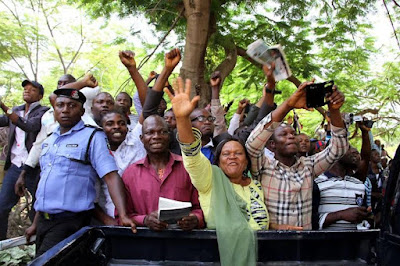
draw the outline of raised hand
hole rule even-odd
[[[267,80],[268,89],[273,90],[275,89],[275,78],[273,73],[275,68],[275,62],[272,62],[270,67],[264,64],[262,68]]]
[[[357,126],[359,127],[361,131],[367,131],[365,132],[371,131],[371,128],[368,128],[364,123],[364,121],[368,120],[365,118],[364,117],[362,123],[361,121],[357,121],[356,123],[356,127]]]
[[[129,68],[131,67],[136,68],[136,62],[134,58],[135,55],[134,52],[127,50],[125,51],[120,51],[119,54],[120,61],[124,64],[125,67]]]
[[[151,71],[149,75],[149,79],[154,79],[156,77],[157,73],[157,72],[153,70],[154,71]]]
[[[84,81],[85,87],[87,87],[94,88],[98,86],[98,82],[94,76],[92,74],[88,73],[88,75],[87,73],[83,79],[83,83]]]
[[[190,96],[191,84],[191,80],[187,79],[186,80],[184,89],[183,79],[180,77],[178,77],[177,82],[177,86],[175,86],[175,96],[166,88],[164,88],[164,92],[168,95],[170,99],[172,104],[172,108],[176,118],[189,117],[191,113],[196,107],[197,103],[200,99],[200,96],[195,96],[191,101]]]
[[[345,99],[345,97],[343,93],[342,92],[338,90],[336,85],[334,85],[332,89],[334,91],[326,97],[327,98],[325,99],[329,101],[328,108],[331,110],[339,110],[344,103]]]
[[[246,106],[250,104],[250,101],[247,99],[243,99],[239,101],[237,111],[236,113],[239,114],[243,113],[242,112],[246,107]]]
[[[307,85],[310,85],[314,83],[314,79],[310,82],[303,82],[293,94],[291,95],[287,101],[287,103],[291,109],[292,108],[301,109],[301,108],[308,109],[306,103],[306,89],[305,89]]]
[[[174,48],[174,49],[167,53],[166,52],[165,59],[165,67],[170,69],[174,69],[179,62],[180,62],[181,58],[181,54],[179,49],[178,48]]]
[[[220,71],[216,71],[212,73],[210,79],[210,83],[211,87],[213,87],[220,88],[221,80],[221,75]]]

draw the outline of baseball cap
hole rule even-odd
[[[44,94],[44,90],[43,86],[39,83],[35,81],[25,80],[22,83],[22,87],[24,87],[29,84],[30,84],[34,87],[38,89],[39,89],[40,94],[42,95]]]

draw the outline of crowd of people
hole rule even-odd
[[[208,228],[216,229],[221,260],[226,265],[252,265],[256,258],[255,230],[353,230],[379,227],[382,198],[389,168],[388,155],[379,141],[373,141],[370,127],[361,121],[356,123],[362,134],[361,152],[349,145],[348,124],[340,110],[345,102],[344,94],[336,87],[327,95],[328,109],[324,114],[327,124],[318,131],[316,139],[299,132],[301,127],[297,118],[283,122],[292,110],[306,107],[306,87],[315,81],[297,84],[297,90],[278,107],[274,101],[275,91],[274,65],[262,67],[267,79],[262,98],[253,106],[245,99],[239,101],[237,110],[228,124],[225,118],[226,111],[219,100],[222,80],[217,71],[211,75],[210,83],[212,99],[206,108],[198,107],[199,96],[191,97],[191,81],[178,78],[175,85],[171,86],[168,79],[181,58],[180,50],[174,49],[165,55],[165,64],[160,74],[152,73],[146,81],[138,72],[133,51],[120,51],[119,58],[128,71],[137,89],[133,96],[121,91],[115,98],[107,92],[100,92],[96,78],[89,74],[79,81],[69,74],[60,77],[56,90],[49,95],[51,107],[40,105],[45,90],[39,82],[26,80],[22,82],[24,104],[16,107],[0,106],[5,114],[0,116],[0,127],[9,127],[9,146],[5,166],[6,173],[0,192],[0,239],[6,239],[8,214],[27,188],[34,197],[34,207],[30,215],[33,223],[26,231],[27,239],[36,233],[36,255],[40,255],[87,224],[98,224],[130,226],[135,233],[137,226],[144,226],[156,231],[167,229],[170,224],[158,218],[158,203],[160,197],[192,203],[191,213],[176,223],[183,230]],[[172,109],[167,109],[164,93],[169,97]],[[130,113],[133,104],[138,115]]]

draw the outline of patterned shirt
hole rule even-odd
[[[271,113],[258,123],[258,125],[253,131],[245,144],[251,159],[251,170],[253,177],[261,181],[263,187],[265,200],[270,217],[270,223],[281,224],[286,224],[294,226],[300,226],[304,229],[312,229],[312,223],[311,219],[312,209],[312,200],[313,178],[321,174],[327,170],[346,153],[348,146],[347,133],[346,129],[331,126],[332,132],[332,138],[329,146],[321,152],[313,156],[297,158],[295,164],[290,167],[283,164],[274,158],[270,159],[264,155],[264,148],[266,143],[273,133],[275,129],[282,123],[273,121],[265,130],[264,126],[271,122]]]

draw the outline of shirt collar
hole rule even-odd
[[[215,147],[214,146],[212,139],[210,137],[210,141],[205,145],[204,144],[203,148]]]
[[[31,103],[29,107],[28,112],[29,112],[41,104],[39,103],[41,102],[37,101],[32,103]]]
[[[35,108],[40,105],[40,102],[38,101],[31,103],[29,106],[28,112],[26,113],[28,113]],[[23,110],[24,112],[26,104],[24,104],[19,106],[18,106],[13,109],[16,111],[21,111]]]
[[[62,135],[68,135],[72,133],[74,131],[78,131],[84,128],[85,126],[84,122],[81,120],[67,132]],[[53,132],[60,136],[61,135],[60,132],[60,126],[58,126],[55,132]]]
[[[174,154],[173,153],[169,152],[170,156],[169,160],[167,164],[167,165],[171,164],[176,161],[177,162],[179,162],[183,161],[182,157],[178,155]],[[140,164],[143,165],[147,168],[151,167],[150,166],[149,160],[147,154],[144,158],[136,162],[136,164]]]

